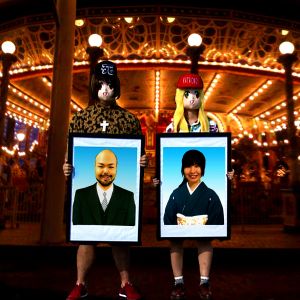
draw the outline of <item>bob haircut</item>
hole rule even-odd
[[[202,152],[193,149],[184,153],[182,160],[182,164],[181,171],[182,175],[184,175],[184,168],[189,167],[194,165],[198,165],[201,169],[201,176],[204,176],[205,172],[205,167],[206,161],[205,157]]]

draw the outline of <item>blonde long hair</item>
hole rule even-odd
[[[184,115],[184,105],[183,101],[184,95],[185,90],[177,88],[176,91],[175,99],[176,105],[176,109],[174,113],[173,120],[174,128],[174,132],[189,132],[188,125]],[[201,128],[201,132],[209,132],[209,122],[206,113],[204,112],[203,101],[204,95],[203,90],[198,90],[200,95],[200,106],[198,114],[198,119],[200,122]]]

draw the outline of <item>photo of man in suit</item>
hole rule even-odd
[[[72,220],[74,225],[112,225],[135,226],[135,210],[134,193],[119,186],[118,186],[113,183],[116,177],[118,160],[114,152],[110,150],[106,149],[97,154],[95,161],[95,175],[97,182],[93,185],[76,190],[73,206],[73,213]]]

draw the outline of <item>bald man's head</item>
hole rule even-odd
[[[109,150],[103,150],[96,156],[95,163],[95,176],[99,184],[105,189],[110,187],[114,180],[116,176],[117,170],[117,158],[113,151]]]

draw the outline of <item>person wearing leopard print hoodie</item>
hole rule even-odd
[[[102,61],[95,66],[91,79],[90,89],[94,103],[81,111],[74,114],[69,126],[69,133],[86,133],[140,135],[142,134],[140,122],[136,116],[118,105],[116,100],[120,97],[120,82],[118,77],[116,64],[110,61]],[[138,300],[142,298],[140,294],[130,281],[129,276],[129,245],[112,245],[112,252],[115,263],[120,275],[121,285],[118,295],[120,299],[129,300]],[[78,300],[87,296],[87,276],[95,257],[95,253],[96,245],[85,245],[83,244],[78,246],[77,257],[77,281],[75,286],[67,298],[67,300]],[[72,165],[66,162],[63,167],[65,176],[70,176],[73,169]],[[146,167],[148,163],[148,159],[145,154],[141,156],[140,163],[141,167]]]

